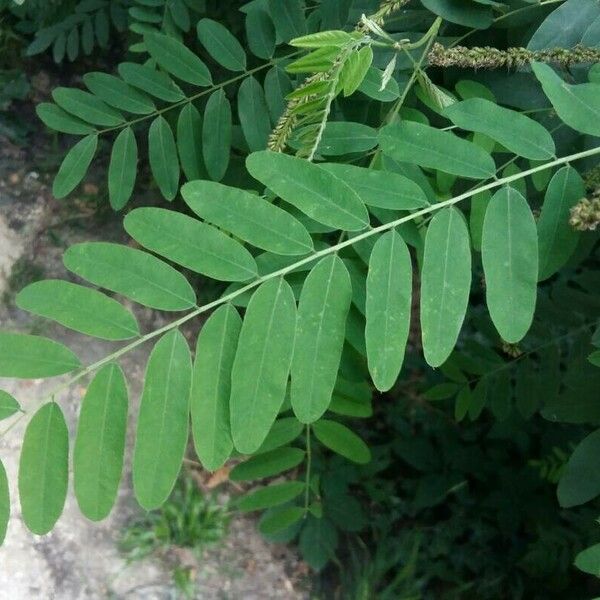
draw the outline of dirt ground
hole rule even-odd
[[[89,522],[80,514],[70,488],[64,513],[54,531],[43,538],[29,533],[22,522],[17,494],[17,470],[21,442],[28,417],[39,405],[47,390],[56,386],[56,380],[18,382],[0,379],[0,386],[19,400],[27,414],[3,435],[11,420],[0,423],[0,457],[9,475],[11,498],[11,518],[5,543],[0,549],[0,600],[157,599],[178,598],[168,566],[156,556],[129,565],[119,553],[116,543],[124,524],[140,511],[133,500],[129,470],[125,473],[117,505],[110,518],[99,524]],[[48,177],[38,172],[33,161],[23,151],[0,138],[0,329],[49,335],[73,348],[86,364],[110,353],[111,346],[32,318],[14,307],[14,292],[34,277],[66,277],[60,257],[64,248],[76,241],[96,239],[121,239],[119,218],[98,219],[92,203],[73,198],[60,202],[52,199]],[[226,540],[206,550],[203,558],[195,563],[195,597],[199,599],[266,600],[307,598],[305,568],[290,549],[266,543],[256,531],[253,519],[237,517],[232,520]],[[122,365],[128,377],[130,392],[130,419],[136,414],[143,370],[149,348],[141,347],[124,358]],[[84,387],[77,386],[56,399],[63,408],[70,430],[73,434]],[[163,323],[163,317],[151,311],[137,310],[137,316],[143,329],[147,331]],[[87,193],[93,197],[98,188],[89,184]]]

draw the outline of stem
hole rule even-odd
[[[114,361],[140,345],[193,319],[199,315],[230,301],[274,278],[284,276],[302,266],[351,246],[360,241],[395,228],[402,224],[419,218],[444,208],[452,206],[483,191],[494,189],[553,167],[588,157],[600,154],[600,146],[556,159],[521,172],[491,182],[482,186],[474,188],[447,200],[440,202],[376,227],[368,229],[350,239],[341,241],[332,246],[316,252],[288,266],[258,278],[238,289],[211,302],[197,308],[180,318],[156,330],[145,335],[85,368],[49,393],[43,400],[47,399],[69,387],[74,383],[108,363]],[[22,413],[17,422],[26,414]]]
[[[310,498],[310,482],[312,462],[311,441],[311,431],[310,424],[306,424],[306,446],[307,460],[306,471],[305,488],[304,507],[306,513],[308,510]]]

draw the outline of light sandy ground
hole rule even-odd
[[[70,600],[107,598],[157,600],[177,597],[168,568],[156,557],[128,566],[115,547],[122,525],[137,511],[131,493],[130,474],[126,472],[117,507],[110,518],[99,524],[90,523],[80,514],[70,488],[64,513],[54,531],[47,536],[37,537],[28,532],[22,523],[16,488],[18,459],[27,417],[22,419],[0,439],[0,457],[8,473],[11,495],[11,518],[5,543],[0,549],[0,600]],[[223,543],[207,551],[206,556],[197,564],[196,597],[201,599],[242,600],[299,599],[308,597],[292,581],[301,567],[289,551],[267,545],[256,532],[252,520],[238,518],[233,520],[228,537]],[[49,243],[45,232],[47,225],[56,215],[56,201],[51,199],[46,187],[21,167],[20,176],[7,184],[6,167],[0,155],[0,298],[5,290],[12,265],[21,256],[33,257],[52,276],[61,276],[60,247]],[[101,342],[91,342],[82,336],[43,324],[0,302],[0,327],[4,330],[20,330],[50,335],[70,346],[87,364],[110,352],[110,346]],[[34,410],[57,381],[14,382],[0,379],[0,387],[16,397],[28,413]],[[122,365],[127,373],[131,396],[130,418],[135,414],[147,348],[141,348],[126,357]],[[84,389],[77,387],[57,398],[65,413],[72,434],[75,427],[79,405]],[[147,327],[157,323],[158,316],[143,312],[139,319]],[[109,232],[93,230],[99,238],[105,238]],[[0,423],[0,432],[4,431],[9,422]],[[74,236],[90,236],[79,231]],[[72,234],[61,231],[66,239]]]

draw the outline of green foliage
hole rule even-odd
[[[48,281],[25,288],[17,300],[21,307],[93,336],[133,340],[85,368],[68,348],[41,337],[0,333],[0,376],[41,377],[73,372],[68,386],[99,370],[84,401],[76,443],[75,483],[82,511],[93,519],[109,513],[120,474],[127,391],[114,361],[141,344],[158,339],[149,357],[137,426],[133,466],[135,497],[148,510],[162,505],[175,485],[187,443],[190,411],[195,451],[204,467],[217,470],[235,452],[244,459],[230,472],[232,480],[264,480],[234,503],[243,512],[264,511],[258,528],[271,540],[296,540],[308,565],[319,571],[343,552],[345,536],[366,530],[376,543],[385,529],[399,532],[396,578],[389,563],[377,557],[352,584],[412,597],[540,597],[534,583],[547,580],[553,592],[568,589],[572,557],[589,538],[590,510],[559,516],[552,486],[560,474],[559,501],[566,507],[594,500],[600,489],[594,476],[594,438],[587,426],[600,423],[597,394],[600,377],[591,345],[598,346],[598,239],[593,219],[583,234],[567,222],[585,194],[582,176],[597,165],[600,86],[586,62],[569,70],[536,62],[529,71],[460,72],[427,67],[427,58],[438,35],[454,47],[484,28],[501,48],[488,49],[490,61],[510,43],[542,39],[560,26],[556,15],[575,0],[544,12],[534,6],[511,9],[494,3],[427,0],[420,8],[401,2],[365,3],[364,18],[353,24],[346,4],[289,2],[250,2],[241,9],[249,43],[244,45],[237,19],[210,14],[188,24],[185,11],[169,6],[173,29],[152,9],[132,10],[141,39],[134,49],[150,56],[146,63],[122,62],[114,76],[90,73],[83,80],[90,91],[59,87],[37,112],[47,125],[83,137],[67,154],[54,183],[55,194],[65,196],[79,184],[95,155],[98,141],[114,135],[108,177],[112,208],[125,208],[145,161],[167,205],[135,208],[124,217],[125,231],[145,250],[104,242],[80,243],[65,252],[65,266],[77,277],[140,305],[184,315],[143,336],[119,300],[78,284]],[[66,486],[66,440],[52,396],[31,420],[25,440],[20,478],[25,521],[35,533],[49,530],[60,513]],[[114,431],[108,439],[94,422],[102,411],[109,374],[117,376]],[[186,269],[229,285],[221,295],[200,306]],[[583,440],[563,467],[544,469],[544,456]],[[194,365],[183,329],[214,309],[198,335]],[[111,455],[101,469],[89,466],[93,450]],[[46,421],[53,425],[43,440],[38,432]],[[399,478],[394,470],[401,460],[409,466]],[[148,147],[137,147],[147,124]],[[585,7],[600,20],[600,7]],[[582,31],[587,44],[599,42]]]

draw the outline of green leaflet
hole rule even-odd
[[[398,98],[400,93],[398,83],[395,78],[390,79],[383,90],[380,89],[382,81],[383,71],[374,67],[370,67],[358,89],[364,94],[369,97],[382,102],[391,102]]]
[[[243,132],[250,151],[262,150],[266,147],[268,138],[271,132],[271,122],[263,88],[253,76],[244,79],[238,90],[238,115]]]
[[[286,98],[288,94],[292,91],[293,85],[287,73],[279,66],[274,66],[266,73],[264,81],[265,98],[269,109],[271,118],[273,123],[277,123],[277,121],[281,116],[285,110],[287,105]]]
[[[574,563],[575,566],[580,570],[595,576],[600,572],[600,544],[596,544],[587,548],[586,548],[577,554]]]
[[[304,450],[292,447],[276,448],[271,451],[259,454],[235,466],[230,473],[229,480],[236,481],[240,481],[255,480],[274,476],[298,466],[304,459],[305,454]]]
[[[145,252],[122,245],[102,242],[88,242],[74,245],[68,248],[63,257],[63,261],[67,269],[96,285],[118,293],[142,305],[166,311],[177,311],[193,308],[196,302],[195,293],[183,275],[161,260]]]
[[[202,157],[203,141],[202,137],[203,125],[202,117],[199,112],[191,103],[187,103],[179,113],[177,124],[177,145],[181,166],[185,175],[188,180],[198,179],[204,177],[204,165]]]
[[[54,401],[43,405],[34,415],[28,425],[24,435],[19,466],[18,484],[22,517],[29,530],[38,535],[44,535],[52,529],[62,512],[66,497],[68,481],[68,431],[61,408]]]
[[[132,470],[135,495],[141,506],[147,510],[157,508],[168,498],[179,473],[187,444],[192,368],[190,353],[186,340],[178,330],[172,330],[161,338],[152,351],[148,362],[138,418]]]
[[[264,441],[255,454],[270,451],[290,443],[299,436],[303,429],[303,425],[294,417],[284,417],[275,421]]]
[[[444,113],[457,126],[467,131],[475,131],[486,135],[500,143],[510,151],[518,155],[534,160],[550,160],[556,152],[554,142],[549,132],[540,124],[527,116],[516,111],[505,108],[482,98],[473,98],[465,101],[455,103],[445,108]]]
[[[340,79],[343,86],[344,96],[350,96],[358,89],[371,65],[373,58],[373,51],[370,46],[366,46],[355,52],[351,53],[344,65],[341,74]]]
[[[454,134],[415,122],[403,121],[382,127],[379,134],[379,142],[384,153],[388,155],[395,160],[416,164],[420,166],[436,169],[465,178],[486,179],[494,176],[496,169],[492,157],[486,152],[471,142],[460,138]]]
[[[198,38],[212,58],[218,63],[225,68],[232,71],[245,71],[246,67],[246,56],[243,48],[237,39],[221,23],[207,18],[202,18],[197,25],[197,32]]]
[[[238,348],[233,365],[230,405],[232,434],[234,445],[239,452],[246,454],[254,453],[264,441],[275,419],[284,400],[294,343],[296,319],[296,307],[292,289],[282,277],[265,282],[256,291],[249,302],[239,338]]]
[[[21,411],[21,407],[15,398],[7,392],[0,390],[0,420],[5,419],[20,411]]]
[[[144,43],[150,55],[161,67],[179,79],[188,83],[199,86],[210,86],[212,82],[211,74],[201,59],[197,56],[182,43],[173,37],[162,33],[150,32],[144,35]]]
[[[59,343],[43,337],[32,335],[16,333],[0,332],[0,377],[7,377],[25,379],[47,378],[67,373],[81,367],[79,359],[71,350]]]
[[[83,90],[72,88],[59,87],[53,90],[52,95],[53,99],[61,108],[86,122],[107,127],[113,127],[123,123],[124,119],[123,115],[113,108],[92,94]]]
[[[234,306],[226,304],[215,311],[201,328],[197,343],[195,356],[191,402],[192,431],[196,452],[203,466],[210,471],[214,471],[223,465],[230,455],[233,448],[230,430],[229,401],[231,388],[231,373],[242,322]]]
[[[138,336],[139,330],[135,317],[117,301],[93,289],[62,280],[42,280],[26,286],[16,297],[16,304],[22,309],[32,313],[55,321],[66,327],[94,337],[109,340],[123,340]]]
[[[272,21],[269,16],[264,10],[259,9],[249,10],[246,15],[245,22],[246,36],[249,48],[254,55],[260,58],[267,59],[271,58],[275,50],[276,38],[275,29]]]
[[[341,121],[338,122],[332,121],[327,123],[318,146],[317,153],[323,156],[337,156],[350,153],[355,153],[366,152],[377,146],[377,131],[373,128],[360,123]]]
[[[315,436],[322,444],[334,452],[344,457],[353,462],[360,464],[365,464],[371,461],[371,454],[369,448],[361,438],[345,426],[335,421],[325,419],[321,419],[312,425]]]
[[[370,224],[366,208],[352,188],[343,181],[318,166],[296,157],[268,151],[252,153],[246,160],[247,168],[251,175],[269,188],[284,200],[291,204],[316,221],[340,229],[351,231],[362,230]]]
[[[232,116],[230,103],[223,90],[219,89],[212,93],[206,105],[204,113],[204,123],[202,131],[202,151],[207,172],[213,181],[220,181],[226,173],[229,164],[232,134]]]
[[[52,191],[54,196],[59,199],[66,197],[81,181],[85,175],[96,152],[99,137],[95,134],[90,134],[79,141],[71,148],[63,160],[53,183]]]
[[[176,102],[182,100],[185,96],[181,89],[174,83],[166,73],[157,71],[149,66],[126,62],[119,64],[118,69],[119,75],[129,84],[149,94],[166,102]]]
[[[120,132],[113,145],[108,172],[108,182],[109,198],[111,206],[114,210],[120,210],[126,205],[130,198],[134,188],[137,173],[138,157],[138,151],[136,139],[131,127],[127,127]]]
[[[454,348],[466,314],[471,282],[471,256],[468,230],[462,214],[456,208],[447,208],[439,212],[433,217],[427,230],[421,278],[421,289],[420,308],[423,351],[427,363],[433,367],[437,367],[444,363]]]
[[[564,470],[557,489],[558,501],[562,507],[571,507],[586,503],[600,494],[600,475],[596,466],[596,461],[600,448],[600,430],[596,430],[583,439],[575,449]]]
[[[543,91],[549,99],[561,120],[570,127],[580,132],[595,136],[600,136],[600,85],[593,83],[587,83],[576,85],[570,85],[563,81],[549,65],[535,62],[532,65],[533,72],[542,85]]]
[[[284,42],[288,42],[294,38],[300,37],[306,34],[307,27],[304,15],[303,6],[299,0],[287,0],[284,4],[278,0],[267,0],[267,4],[270,16],[274,23],[277,34]]]
[[[245,281],[257,276],[257,267],[253,257],[241,244],[214,227],[180,213],[166,209],[147,207],[132,210],[124,219],[124,226],[129,235],[146,248],[194,271],[222,281]]]
[[[402,366],[409,331],[412,294],[412,266],[409,251],[404,241],[396,231],[392,230],[382,235],[377,241],[371,253],[367,278],[366,319],[365,335],[369,370],[375,386],[379,391],[387,391],[394,385]]]
[[[511,343],[516,343],[526,334],[532,322],[536,303],[538,271],[538,247],[536,225],[529,206],[521,194],[512,188],[506,187],[495,194],[489,204],[484,219],[482,238],[482,259],[486,285],[486,299],[491,318],[502,338]]]
[[[259,530],[263,535],[268,536],[282,531],[289,528],[302,519],[305,514],[305,508],[297,506],[291,506],[272,511],[271,513],[265,513],[261,518],[259,524]]]
[[[576,248],[580,234],[569,225],[570,209],[585,196],[585,189],[582,179],[575,169],[569,166],[564,166],[552,178],[547,188],[539,220],[537,222],[537,230],[539,241],[539,281],[544,280],[556,273],[565,264]]]
[[[74,484],[75,493],[81,511],[88,518],[97,522],[108,516],[114,504],[121,478],[127,426],[128,396],[125,378],[119,366],[115,363],[110,363],[98,371],[89,386],[81,405],[73,456]]]
[[[326,518],[317,518],[313,515],[309,514],[300,534],[299,543],[299,548],[303,559],[307,562],[310,567],[316,571],[321,571],[334,555],[338,542],[338,534],[337,530],[330,520]]]
[[[88,89],[106,103],[118,109],[134,114],[147,114],[153,112],[156,108],[155,104],[148,96],[129,85],[121,79],[113,75],[100,72],[91,72],[85,74],[83,78],[84,83]]]
[[[78,135],[84,135],[94,133],[95,128],[68,113],[54,103],[43,102],[37,105],[36,110],[37,115],[44,124],[51,129],[64,133]]]
[[[341,47],[353,41],[352,35],[344,31],[338,30],[329,30],[309,34],[291,40],[289,45],[300,48],[318,48],[328,46]]]
[[[304,491],[304,483],[292,481],[278,484],[274,484],[260,488],[236,500],[235,504],[240,511],[247,512],[261,510],[289,502],[299,495]]]
[[[172,130],[170,126],[164,117],[158,116],[150,126],[148,136],[148,150],[150,166],[154,177],[162,194],[167,200],[171,201],[177,195],[180,172],[176,146]]]
[[[479,29],[486,29],[493,23],[493,15],[489,7],[466,0],[422,0],[422,4],[430,11],[440,16],[447,21],[468,27]]]
[[[323,415],[330,403],[338,372],[345,335],[346,321],[352,297],[352,288],[349,274],[342,260],[335,254],[321,260],[307,276],[300,296],[296,329],[296,342],[291,369],[291,399],[293,410],[299,421],[306,423],[311,423]]]
[[[240,189],[208,181],[195,181],[183,185],[181,192],[184,199],[193,212],[205,220],[255,246],[281,255],[304,255],[313,251],[313,244],[310,235],[299,221],[287,212],[255,195]]]
[[[0,546],[3,544],[6,534],[10,513],[10,497],[7,476],[2,461],[0,461]]]
[[[370,206],[395,210],[408,210],[426,207],[429,203],[422,189],[414,182],[406,177],[392,172],[380,171],[339,163],[324,163],[319,166],[345,182],[355,191],[363,202]]]

